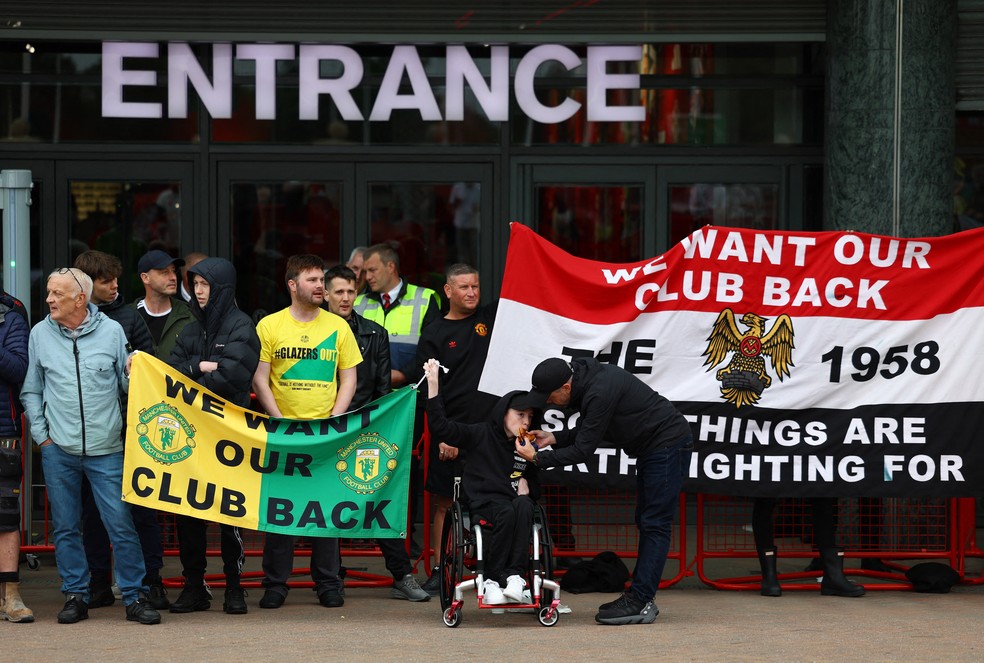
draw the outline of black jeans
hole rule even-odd
[[[516,497],[510,501],[489,502],[472,505],[473,525],[477,513],[492,522],[491,533],[484,529],[483,553],[486,579],[494,580],[504,587],[509,576],[518,575],[525,577],[529,566],[530,550],[530,540],[533,524],[535,503],[526,495]]]
[[[189,584],[199,583],[203,581],[207,566],[207,531],[209,522],[185,515],[177,515],[176,522],[180,558],[183,568],[183,574]],[[245,558],[243,543],[238,528],[225,524],[220,524],[220,547],[227,588],[238,587]]]

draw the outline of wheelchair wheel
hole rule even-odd
[[[444,611],[443,618],[444,624],[450,628],[454,628],[460,625],[462,621],[462,613],[459,607],[452,615],[450,607]]]
[[[540,623],[544,626],[550,627],[555,625],[559,619],[559,611],[554,609],[551,614],[549,605],[539,609],[537,616]]]
[[[541,525],[540,534],[539,566],[535,567],[531,558],[530,566],[531,570],[539,570],[543,579],[553,579],[554,575],[552,545],[544,511],[541,505],[537,504],[534,517],[534,523]],[[554,599],[554,592],[545,588],[541,589],[541,605],[548,605]]]
[[[454,599],[455,586],[462,580],[464,571],[463,564],[464,532],[461,505],[456,501],[450,505],[445,517],[441,542],[440,568],[441,580],[440,594],[442,610],[447,611]],[[460,624],[460,610],[457,620]],[[457,626],[449,623],[445,620],[448,626]]]

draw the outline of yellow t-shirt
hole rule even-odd
[[[256,328],[261,343],[260,360],[270,364],[270,385],[274,398],[284,417],[294,419],[317,419],[329,417],[336,400],[338,371],[358,365],[362,358],[357,342],[347,322],[337,315],[322,310],[312,322],[299,322],[290,315],[289,307],[261,319]]]

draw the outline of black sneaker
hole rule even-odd
[[[204,611],[209,609],[212,596],[207,586],[202,582],[186,582],[177,600],[170,604],[170,613],[189,613],[195,611]]]
[[[432,570],[430,576],[421,587],[429,596],[439,596],[441,589],[441,578],[440,567],[436,566]]]
[[[159,624],[161,621],[161,616],[159,612],[151,606],[146,597],[142,596],[134,602],[126,606],[125,611],[127,621],[135,621],[147,625]]]
[[[155,610],[167,610],[171,604],[167,597],[167,593],[162,580],[159,576],[148,581],[149,592],[148,597],[148,601]]]
[[[116,598],[112,590],[111,585],[101,582],[90,583],[89,590],[89,597],[88,608],[95,608],[112,606],[115,602]]]
[[[624,600],[626,592],[623,592],[614,600],[603,604],[598,607],[599,612],[603,611],[610,610]]]
[[[63,608],[58,614],[57,619],[58,623],[67,624],[75,623],[88,618],[88,605],[81,598],[78,594],[68,594],[66,602]]]
[[[637,598],[630,592],[625,592],[616,600],[600,607],[595,619],[597,623],[611,625],[644,624],[652,623],[658,614],[658,609],[652,601],[645,602]]]
[[[245,601],[246,592],[240,587],[234,587],[225,589],[224,598],[223,609],[226,614],[248,614],[248,607]]]
[[[286,596],[271,589],[267,589],[264,594],[259,603],[260,608],[267,609],[278,609],[285,603]]]
[[[329,589],[319,595],[319,601],[322,606],[332,608],[344,606],[344,598],[337,589]]]

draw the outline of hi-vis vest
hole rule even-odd
[[[353,307],[358,314],[384,327],[389,334],[391,363],[394,370],[401,370],[415,357],[417,345],[421,335],[422,324],[427,308],[435,294],[434,290],[406,283],[406,292],[391,306],[389,311],[385,312],[380,301],[362,294],[356,300]]]

